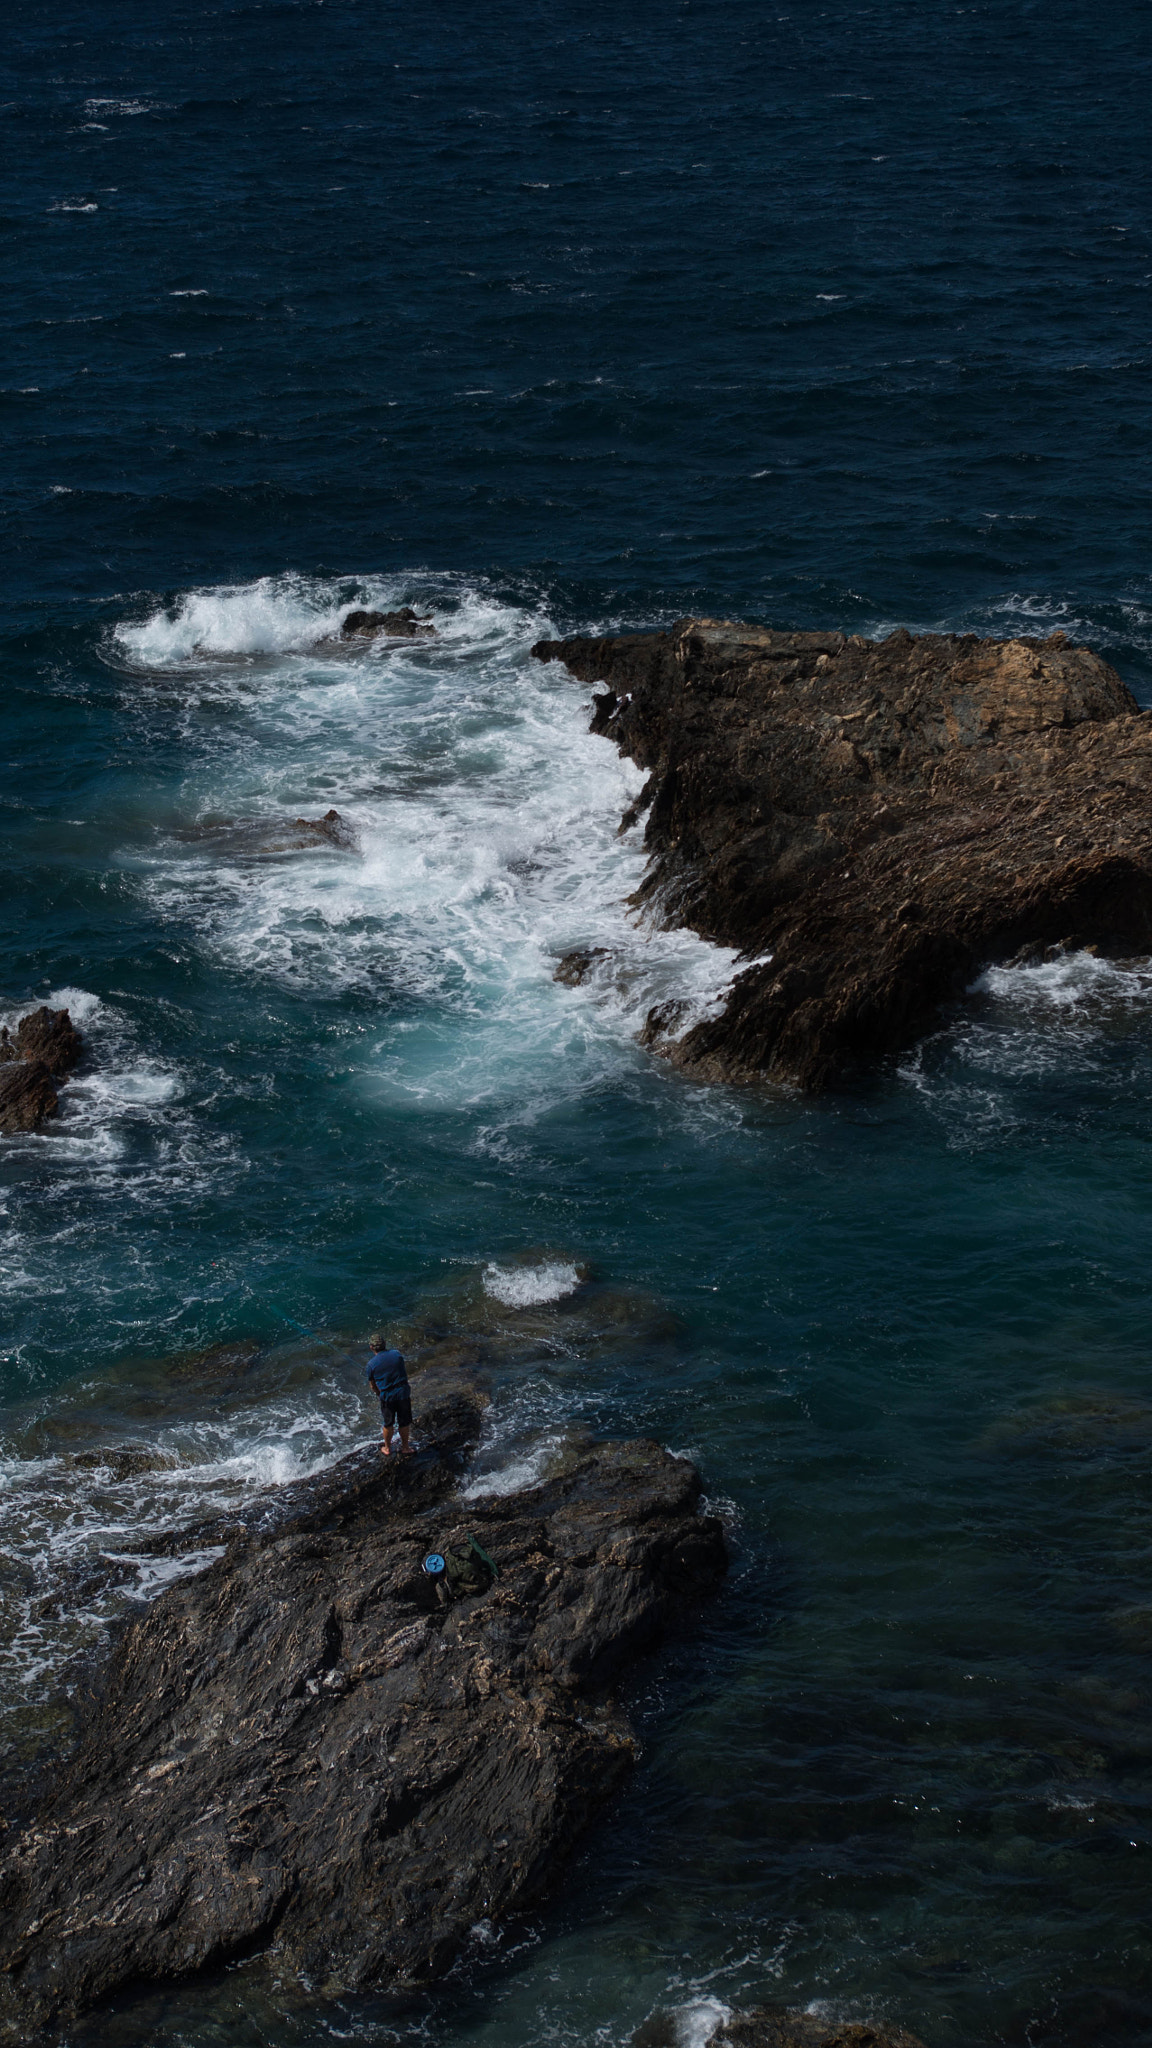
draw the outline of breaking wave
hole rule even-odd
[[[508,1307],[530,1307],[557,1301],[574,1292],[580,1284],[580,1275],[575,1265],[564,1261],[551,1261],[531,1266],[502,1267],[490,1262],[484,1273],[484,1290],[494,1299]]]

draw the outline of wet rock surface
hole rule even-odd
[[[835,633],[790,633],[714,619],[688,619],[663,633],[539,642],[532,652],[605,689],[594,701],[593,726],[651,774],[626,824],[646,811],[650,871],[638,895],[666,919],[741,949],[753,962],[736,980],[723,1012],[672,1038],[677,1019],[649,1018],[648,1041],[701,1078],[743,1081],[766,1076],[819,1089],[852,1067],[911,1041],[989,963],[1089,945],[1123,955],[1152,947],[1152,723],[1107,663],[1064,639],[994,641],[899,631],[881,643]]]
[[[650,1442],[575,1445],[550,1479],[523,1493],[464,1500],[457,1480],[481,1422],[485,1397],[468,1370],[444,1361],[413,1380],[420,1434],[430,1447],[408,1461],[384,1461],[375,1447],[256,1502],[242,1514],[181,1532],[185,1550],[226,1545],[211,1568],[174,1584],[122,1634],[81,1742],[24,1832],[8,1846],[0,1876],[0,2019],[12,2039],[82,2010],[132,1981],[165,1980],[256,1951],[318,1992],[427,1979],[445,1968],[479,1922],[495,1922],[542,1896],[573,1843],[629,1767],[635,1745],[612,1682],[690,1600],[711,1590],[726,1567],[720,1525],[700,1514],[697,1472]],[[466,1551],[474,1538],[500,1572],[488,1589],[444,1604],[421,1564],[427,1552]]]
[[[21,1059],[42,1061],[54,1075],[62,1075],[72,1070],[83,1056],[83,1039],[73,1025],[67,1008],[54,1011],[44,1005],[20,1019],[15,1040],[16,1056]]]
[[[59,1105],[53,1074],[43,1061],[19,1061],[0,1070],[0,1132],[13,1134],[36,1131],[46,1119],[58,1113]]]
[[[900,2027],[859,2021],[832,2021],[812,2013],[779,2011],[769,2008],[754,2008],[732,2015],[711,2038],[707,2048],[923,2048],[923,2044],[913,2035]]]
[[[341,635],[346,638],[383,636],[411,638],[431,636],[436,632],[432,617],[421,617],[408,605],[395,611],[385,612],[362,609],[350,611],[341,623]]]
[[[898,2026],[857,2021],[836,2021],[808,2012],[769,2007],[756,2007],[729,2013],[706,2038],[705,2048],[924,2048],[919,2039]],[[659,2011],[639,2027],[632,2036],[632,2048],[682,2048],[684,2036],[680,2013]]]
[[[354,848],[356,843],[355,833],[335,808],[330,808],[321,819],[309,820],[299,816],[294,822],[294,830],[326,840],[331,844],[344,848]]]
[[[593,975],[599,963],[610,957],[608,949],[601,947],[576,948],[564,955],[557,964],[552,978],[556,981],[571,986],[581,985]]]
[[[14,1134],[34,1131],[60,1110],[55,1081],[70,1072],[83,1056],[84,1044],[66,1009],[54,1011],[44,1005],[20,1018],[14,1037],[6,1026],[0,1032],[0,1132]]]

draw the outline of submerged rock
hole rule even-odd
[[[52,1072],[42,1060],[19,1060],[13,1065],[0,1073],[0,1132],[11,1134],[35,1131],[45,1119],[58,1114],[59,1104]]]
[[[1117,674],[1087,648],[1069,646],[1064,635],[1002,642],[900,631],[881,643],[836,633],[788,633],[711,619],[688,619],[663,633],[539,642],[533,652],[606,689],[594,699],[593,726],[651,774],[629,821],[646,805],[650,868],[638,895],[666,919],[742,950],[753,962],[735,981],[724,1009],[676,1037],[653,1034],[667,1058],[704,1078],[744,1081],[767,1076],[819,1089],[851,1065],[907,1043],[987,965],[1038,947],[1147,951],[1152,944],[1152,713],[1140,711]]]
[[[345,616],[341,626],[341,637],[374,637],[378,635],[410,638],[433,635],[436,629],[431,617],[421,617],[409,605],[392,612],[383,612],[360,609],[351,611]]]
[[[299,816],[294,822],[294,830],[322,838],[334,845],[344,848],[355,848],[356,838],[352,827],[347,824],[335,808],[330,808],[324,816],[317,820],[308,820]]]
[[[169,1979],[264,1948],[273,1967],[322,1992],[428,1979],[445,1968],[479,1922],[494,1923],[543,1895],[573,1843],[630,1766],[635,1740],[611,1689],[617,1673],[654,1642],[685,1602],[709,1591],[726,1567],[720,1524],[699,1514],[700,1479],[692,1466],[647,1442],[595,1444],[534,1490],[464,1503],[455,1480],[479,1426],[482,1400],[469,1376],[445,1365],[415,1379],[416,1410],[435,1447],[404,1462],[368,1449],[221,1524],[184,1532],[186,1548],[226,1539],[227,1553],[207,1571],[174,1584],[124,1633],[84,1739],[0,1870],[0,2015],[9,2039],[84,2009],[129,1981]],[[471,1554],[474,1538],[500,1573],[487,1589],[442,1605],[421,1561],[429,1552]]]
[[[176,1469],[178,1462],[175,1454],[153,1444],[122,1444],[105,1445],[66,1454],[68,1462],[75,1469],[106,1471],[117,1480],[135,1476],[143,1472]]]
[[[833,2021],[809,2012],[762,2007],[728,2013],[706,2037],[705,2048],[924,2048],[919,2039],[900,2027],[869,2022]],[[664,2012],[655,2015],[633,2033],[632,2048],[681,2048],[683,2037],[679,2014]]]
[[[609,949],[602,947],[586,947],[573,950],[562,956],[553,973],[553,980],[572,986],[579,986],[594,973],[598,962],[609,957]]]

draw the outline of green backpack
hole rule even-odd
[[[498,1568],[473,1537],[469,1535],[467,1548],[458,1550],[446,1549],[443,1553],[445,1568],[442,1583],[447,1597],[451,1599],[470,1597],[486,1592],[499,1577]]]

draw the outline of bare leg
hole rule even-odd
[[[399,1425],[399,1435],[402,1455],[413,1455],[409,1440],[410,1434],[410,1425]]]
[[[382,1432],[382,1454],[386,1457],[390,1456],[391,1452],[392,1424],[388,1423],[383,1425]]]

